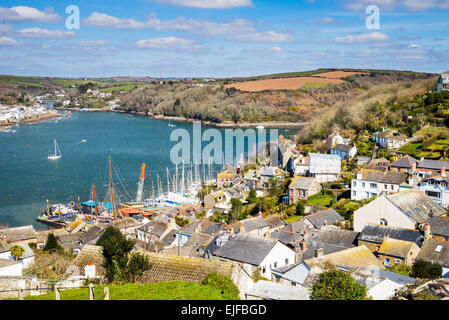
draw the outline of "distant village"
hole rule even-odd
[[[367,296],[375,300],[408,299],[398,294],[407,289],[408,295],[424,294],[438,300],[449,300],[449,174],[449,161],[423,158],[417,159],[401,151],[391,160],[376,156],[383,150],[396,150],[416,140],[390,127],[371,133],[371,142],[375,147],[371,156],[360,156],[356,142],[336,131],[326,138],[327,153],[307,151],[291,139],[280,136],[262,151],[238,165],[224,167],[209,184],[199,187],[197,203],[190,202],[149,206],[139,202],[126,204],[118,209],[118,217],[107,224],[117,229],[129,239],[135,240],[134,251],[146,254],[152,267],[143,274],[142,282],[156,282],[178,280],[200,283],[208,273],[214,272],[231,278],[239,289],[241,300],[309,300],[312,287],[322,273],[328,270],[341,270],[367,289]],[[80,217],[66,226],[47,230],[36,230],[32,225],[17,227],[3,227],[0,231],[0,288],[31,288],[27,294],[36,295],[45,293],[38,288],[45,287],[47,279],[38,276],[35,269],[54,268],[51,262],[47,265],[36,265],[38,251],[42,249],[50,233],[54,234],[59,244],[73,255],[58,280],[67,287],[79,285],[89,279],[101,279],[105,274],[101,249],[97,242],[105,228]],[[414,276],[411,270],[418,261],[441,266],[441,273],[434,279]],[[10,250],[15,244],[24,247],[24,253],[17,259]],[[91,212],[96,205],[93,201],[82,205]],[[268,150],[274,147],[277,152],[270,154]]]

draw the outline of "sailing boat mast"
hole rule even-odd
[[[109,153],[108,157],[109,163],[110,181],[110,186],[111,198],[112,204],[113,216],[115,220],[116,218],[116,213],[114,199],[113,186],[112,177],[111,162],[111,158]]]
[[[95,186],[94,182],[92,182],[93,192],[94,200],[95,208],[95,212],[96,216],[98,216],[98,212],[97,201],[96,197]]]

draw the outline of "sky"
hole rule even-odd
[[[107,77],[111,76],[166,77],[218,77],[247,76],[328,68],[361,68],[407,70],[438,73],[449,69],[449,0],[130,0],[126,1],[104,0],[73,0],[69,2],[58,0],[4,1],[0,1],[0,74],[59,77]],[[69,6],[75,6],[80,15],[78,20],[74,12]],[[379,12],[367,10],[368,6],[376,6]]]

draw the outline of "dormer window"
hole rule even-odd
[[[443,246],[439,244],[439,245],[436,246],[435,251],[435,252],[439,252],[438,253],[442,251]]]

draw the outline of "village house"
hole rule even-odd
[[[283,221],[279,215],[269,215],[264,219],[268,225],[268,229],[267,234],[270,234],[277,229],[284,227],[287,223]]]
[[[428,176],[434,175],[438,175],[445,176],[446,174],[446,168],[449,168],[449,161],[432,160],[421,158],[421,159],[418,164],[416,169],[416,173],[420,178],[424,178]]]
[[[285,137],[280,136],[278,140],[274,142],[276,149],[277,147],[277,152],[271,155],[271,166],[274,167],[280,166],[284,170],[290,172],[294,172],[294,164],[293,153],[292,149],[294,149],[296,144],[291,140],[283,138]],[[277,155],[277,158],[274,157]]]
[[[252,218],[249,218],[235,222],[231,227],[232,227],[235,233],[240,233],[249,235],[254,236],[262,237],[266,235],[269,231],[270,227],[266,220],[260,215]]]
[[[347,145],[349,144],[350,140],[351,139],[346,139],[344,138],[336,132],[334,132],[328,136],[327,141],[326,141],[329,146],[332,147],[338,144]]]
[[[449,217],[447,216],[439,216],[435,217],[430,217],[427,222],[429,225],[431,234],[434,239],[445,241],[449,241]]]
[[[396,227],[373,224],[370,223],[366,225],[360,233],[357,240],[359,245],[364,245],[369,249],[375,254],[379,251],[385,239],[394,239],[414,243],[420,248],[424,242],[424,232],[419,230],[413,229],[408,229]]]
[[[331,182],[335,181],[339,179],[341,175],[341,160],[339,156],[335,155],[324,154],[314,153],[309,153],[309,167],[306,173],[306,176],[311,177],[315,177],[319,183],[327,182]]]
[[[252,275],[256,272],[260,271],[260,275],[264,277],[270,277],[272,269],[290,264],[295,262],[295,252],[287,246],[275,239],[263,238],[245,234],[239,234],[230,237],[224,242],[218,242],[213,241],[206,250],[207,252],[221,260],[238,262],[243,263],[243,267],[248,273]]]
[[[225,210],[225,212],[231,208],[230,199],[231,199],[230,194],[225,192],[221,190],[210,193],[204,197],[204,204],[205,208],[211,209],[212,208],[217,208]]]
[[[323,226],[327,226],[340,223],[345,221],[343,217],[334,210],[333,208],[328,209],[313,213],[308,215],[301,219],[309,228],[319,229],[323,227]]]
[[[342,159],[340,160],[352,160],[356,154],[357,152],[356,144],[354,143],[353,145],[339,144],[337,144],[330,149],[330,154],[337,155]]]
[[[415,188],[390,195],[383,194],[378,197],[354,212],[354,230],[360,232],[369,223],[406,228],[411,229],[415,229],[416,225],[420,225],[426,222],[430,216],[439,216],[445,213],[445,210],[422,192]]]
[[[320,192],[322,188],[320,184],[315,177],[295,177],[289,187],[289,192],[288,205],[292,205],[296,203],[302,199],[306,199],[311,196]]]
[[[298,176],[305,176],[309,168],[309,157],[303,154],[301,154],[294,158],[294,165],[295,169],[294,170],[294,174]]]
[[[442,277],[445,278],[449,277],[449,242],[435,239],[428,239],[424,244],[421,249],[416,259],[417,260],[421,260],[426,261],[432,263],[436,263],[441,265],[443,270]]]
[[[125,217],[123,218],[114,220],[111,224],[114,227],[120,230],[125,236],[135,239],[136,237],[136,229],[144,224],[141,222],[131,217]]]
[[[394,172],[399,172],[414,173],[416,170],[418,163],[418,161],[412,157],[408,155],[407,155],[403,157],[394,162],[389,165],[389,171]]]
[[[368,165],[363,168],[363,169],[370,170],[382,171],[384,172],[388,171],[388,170],[390,163],[391,162],[384,158],[380,158],[378,159],[374,159],[369,162]]]
[[[420,251],[420,248],[414,242],[395,239],[393,239],[386,237],[381,245],[377,254],[378,259],[383,263],[385,267],[390,268],[394,265],[399,264],[405,264],[411,266],[415,260],[417,256]]]
[[[363,169],[357,173],[356,178],[351,181],[351,200],[359,201],[379,196],[381,193],[388,194],[398,193],[402,187],[400,186],[407,182],[408,174],[404,172],[385,172],[377,170],[371,170]]]
[[[33,226],[29,225],[27,226],[16,227],[0,230],[0,239],[3,237],[6,241],[9,244],[13,244],[25,241],[25,242],[30,243],[36,243],[37,241],[37,234]]]
[[[383,131],[379,131],[374,133],[373,136],[373,141],[375,142],[385,149],[396,149],[407,143],[408,139],[408,138],[404,136],[396,130],[389,129],[385,130],[385,128]]]
[[[449,91],[449,71],[441,74],[438,80],[437,87],[437,92],[448,91]]]
[[[222,172],[217,174],[217,180],[216,182],[217,188],[222,188],[230,185],[233,180],[237,177],[237,174],[235,169],[229,166],[228,165]]]
[[[154,241],[158,241],[165,237],[170,231],[175,230],[179,230],[180,228],[173,219],[170,219],[169,223],[165,223],[160,221],[153,220],[146,224],[138,227],[136,230],[136,238],[141,241],[145,243],[149,244]]]
[[[423,192],[439,205],[445,208],[449,208],[449,178],[446,172],[444,166],[443,173],[440,175],[435,174],[427,177],[421,180],[418,185],[419,189]]]

